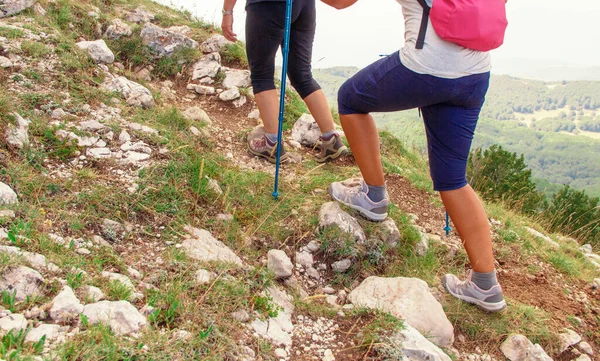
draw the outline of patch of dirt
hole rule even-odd
[[[435,204],[431,194],[424,190],[416,188],[407,178],[394,174],[386,174],[386,185],[392,202],[405,212],[416,215],[419,219],[415,222],[428,233],[437,235],[443,238],[447,242],[457,245],[461,245],[462,243],[457,233],[452,230],[447,237],[444,230],[446,219],[446,213],[443,207]]]
[[[375,352],[367,346],[357,345],[358,341],[358,336],[362,329],[373,321],[374,315],[369,314],[356,317],[337,317],[334,319],[304,316],[300,315],[296,316],[292,352],[290,359],[296,361],[308,361],[319,360],[323,358],[323,352],[328,349],[332,351],[332,353],[336,360],[378,360],[378,358],[373,358]],[[321,324],[332,325],[329,327],[314,326]],[[324,339],[332,341],[321,341]]]

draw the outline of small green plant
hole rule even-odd
[[[129,300],[132,294],[132,291],[130,287],[116,280],[109,281],[108,289],[109,287],[108,293],[108,297],[112,299],[121,300]]]
[[[201,54],[198,49],[184,48],[175,52],[170,56],[160,58],[157,63],[152,73],[161,78],[171,78],[180,73],[185,65],[193,63],[199,59]]]
[[[2,305],[6,307],[9,311],[13,312],[15,311],[16,295],[16,289],[12,292],[11,292],[7,290],[2,291]]]
[[[7,233],[7,237],[11,243],[17,246],[20,246],[24,244],[24,240],[29,236],[32,226],[30,222],[24,222],[23,220],[19,220],[19,221],[13,224],[10,229]]]
[[[277,317],[280,310],[280,307],[273,303],[273,299],[268,296],[262,296],[254,295],[253,298],[254,309],[260,313],[264,314],[269,317],[273,318]]]
[[[139,34],[141,29],[138,28],[133,30],[134,35],[128,38],[123,38],[116,40],[110,41],[108,45],[113,51],[115,53],[116,59],[130,68],[136,68],[136,67],[149,65],[153,59],[153,55],[150,49],[143,42]]]
[[[239,65],[243,67],[248,67],[248,61],[244,45],[240,42],[235,42],[237,43],[228,44],[223,47],[220,54],[225,62],[231,63]]]
[[[43,105],[48,104],[51,100],[51,95],[32,92],[27,92],[20,95],[21,103],[28,109],[34,109],[39,108]]]
[[[79,149],[75,140],[66,138],[67,139],[61,139],[56,136],[56,128],[46,128],[43,133],[42,141],[46,147],[46,151],[49,156],[58,158],[65,161],[73,157]]]
[[[83,285],[83,279],[84,275],[83,272],[79,272],[75,273],[69,272],[67,275],[67,282],[69,286],[73,289],[77,289]]]

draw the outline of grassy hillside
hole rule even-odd
[[[489,315],[446,294],[439,280],[445,272],[464,276],[470,265],[456,230],[445,235],[445,212],[432,187],[424,157],[388,132],[382,132],[382,157],[391,199],[388,223],[372,223],[345,207],[334,219],[346,218],[365,235],[362,243],[344,226],[324,226],[320,212],[330,200],[326,190],[330,184],[359,174],[352,155],[332,164],[318,165],[312,148],[294,149],[300,162],[282,165],[280,199],[272,200],[274,166],[247,154],[247,142],[258,122],[248,116],[255,108],[250,89],[241,85],[235,102],[222,100],[228,75],[232,67],[246,75],[242,45],[218,45],[219,56],[189,45],[178,48],[169,56],[160,56],[156,46],[178,39],[192,45],[212,38],[218,31],[186,14],[143,0],[49,0],[0,21],[0,94],[0,358],[5,360],[80,361],[196,360],[219,361],[400,360],[407,345],[393,337],[409,324],[395,316],[350,302],[347,295],[370,276],[417,278],[423,292],[452,327],[456,342],[436,351],[441,360],[504,360],[500,346],[511,333],[521,333],[556,359],[571,360],[592,347],[592,358],[600,352],[600,265],[595,265],[598,249],[579,248],[587,239],[575,240],[560,234],[541,235],[542,224],[493,202],[486,205],[492,227],[498,273],[509,305],[505,312]],[[104,39],[117,61],[98,65],[76,42]],[[216,89],[211,93],[193,75],[199,58],[228,66],[202,80]],[[428,316],[412,293],[396,290],[394,298],[409,297],[407,309],[418,317]],[[575,330],[586,343],[563,348],[559,341],[565,327]],[[142,29],[155,31],[176,25],[152,43],[142,39]],[[289,117],[304,110],[296,94],[288,95]],[[283,251],[287,258],[279,268],[269,251]],[[434,347],[425,331],[417,347]],[[107,30],[116,31],[122,29],[121,39],[108,39]],[[332,266],[340,261],[350,267],[345,270]]]

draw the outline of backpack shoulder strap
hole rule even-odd
[[[423,49],[424,45],[427,28],[428,25],[429,15],[431,9],[427,3],[426,4],[426,0],[417,0],[419,3],[423,8],[423,15],[422,19],[419,33],[418,38],[416,44],[416,49]]]

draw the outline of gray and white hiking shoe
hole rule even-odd
[[[321,136],[319,140],[320,150],[321,148],[320,154],[315,157],[316,161],[319,163],[324,163],[332,161],[344,155],[348,154],[348,150],[340,138],[339,133],[335,133],[327,138]]]
[[[472,271],[470,271],[466,280],[462,281],[454,275],[450,274],[446,274],[442,279],[442,283],[447,291],[453,296],[464,301],[475,305],[488,312],[497,312],[502,310],[507,307],[506,301],[504,299],[501,286],[499,284],[494,286],[488,290],[483,290],[476,285],[472,280]]]
[[[369,199],[367,195],[368,191],[368,186],[361,180],[359,185],[349,186],[341,182],[334,182],[329,187],[329,194],[337,201],[360,212],[366,218],[373,221],[384,221],[387,217],[387,210],[389,203],[389,198],[387,197],[379,202],[374,202]]]

